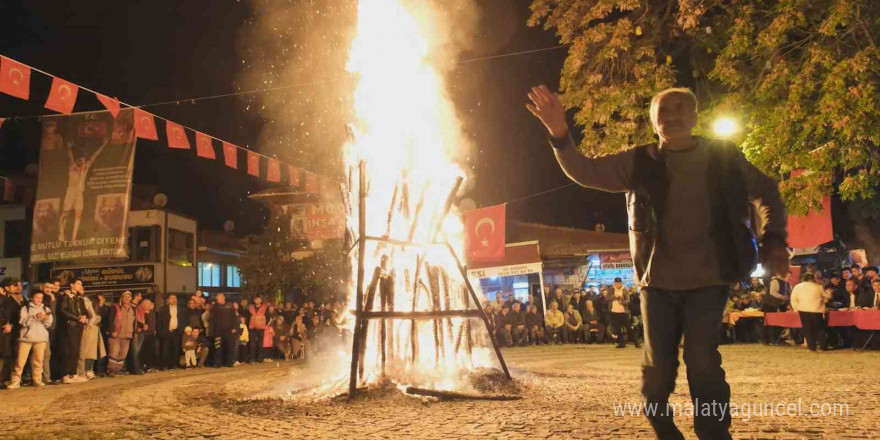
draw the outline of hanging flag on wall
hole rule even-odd
[[[56,111],[63,114],[70,114],[74,107],[79,88],[74,84],[54,76],[48,98],[45,105],[45,108]]]
[[[135,145],[133,110],[125,109],[115,118],[105,112],[43,118],[43,133],[41,141],[39,180],[34,210],[31,255],[31,262],[74,261],[101,258],[124,258],[129,254],[126,239]]]
[[[18,62],[5,57],[0,56],[0,92],[25,100],[29,99],[29,93],[31,69],[30,67]]]
[[[504,259],[506,240],[505,234],[506,212],[506,205],[503,204],[464,212],[466,260],[471,261],[497,261]]]
[[[196,132],[196,151],[198,156],[203,158],[210,159],[216,159],[216,158],[211,138],[208,136],[200,132]]]

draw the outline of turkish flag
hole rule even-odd
[[[238,147],[232,144],[223,141],[223,149],[224,159],[225,165],[233,169],[237,169],[237,153]]]
[[[274,183],[280,182],[281,177],[280,174],[280,165],[278,161],[274,159],[268,159],[267,177],[267,181],[272,182],[276,182]]]
[[[260,173],[259,172],[259,157],[256,152],[248,151],[247,154],[247,173],[253,176],[259,177]]]
[[[300,186],[300,169],[292,165],[288,165],[289,181],[290,186]]]
[[[464,213],[466,260],[471,261],[496,261],[504,259],[506,240],[505,235],[506,205],[502,204],[484,208],[471,210]]]
[[[0,92],[2,92],[25,100],[29,99],[29,83],[31,72],[30,67],[5,57],[0,56]]]
[[[158,140],[158,136],[154,116],[138,108],[135,108],[134,111],[136,136],[139,138],[151,140]]]
[[[102,94],[96,93],[97,98],[110,112],[115,119],[120,111],[120,104],[118,98],[112,98]]]
[[[53,77],[49,95],[44,108],[56,111],[63,114],[70,114],[74,107],[79,88],[75,84],[56,77]]]
[[[807,216],[789,216],[787,226],[788,238],[789,246],[796,248],[813,248],[817,246],[833,240],[832,225],[830,203],[830,196],[825,196],[821,202],[822,206],[819,210],[810,212]]]
[[[191,147],[183,127],[180,125],[166,120],[166,132],[169,148],[176,149],[190,149]]]
[[[316,193],[319,191],[318,184],[318,177],[316,174],[309,172],[305,172],[305,187],[304,191],[308,193]]]
[[[196,148],[197,156],[209,159],[216,159],[216,157],[211,138],[203,133],[196,132]]]

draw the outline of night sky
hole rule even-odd
[[[282,86],[302,85],[272,92],[146,107],[148,111],[209,134],[321,173],[341,176],[339,161],[352,85],[343,67],[354,20],[353,1],[226,1],[204,2],[154,1],[150,2],[82,1],[31,2],[11,0],[0,4],[0,53],[73,82],[136,105]],[[552,156],[543,127],[524,109],[528,87],[542,83],[556,89],[566,49],[461,63],[449,80],[449,92],[476,147],[466,165],[473,171],[474,184],[468,194],[480,207],[505,202],[569,183]],[[225,220],[234,219],[238,234],[259,231],[266,215],[260,204],[246,199],[248,194],[268,187],[266,183],[213,161],[197,158],[194,151],[168,150],[161,132],[159,142],[139,140],[135,164],[134,184],[153,185],[169,196],[169,208],[198,218],[203,228],[219,229]],[[508,205],[509,218],[590,229],[599,221],[615,232],[625,231],[624,197],[573,187]],[[472,48],[459,56],[465,60],[559,45],[554,33],[527,27],[529,0],[503,1],[477,1],[482,11]],[[0,132],[0,172],[18,171],[38,159],[39,121],[35,119],[10,120]],[[30,103],[0,94],[0,116],[27,116],[53,113],[43,108],[50,81],[33,73]],[[81,91],[75,111],[98,109],[100,105],[89,93]]]

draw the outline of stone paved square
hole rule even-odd
[[[371,393],[350,403],[338,398],[312,402],[254,398],[279,394],[299,382],[307,369],[302,363],[277,362],[227,369],[204,369],[102,379],[82,384],[0,391],[4,409],[0,415],[0,438],[249,439],[253,438],[374,439],[538,439],[646,439],[654,437],[646,420],[640,416],[615,416],[613,404],[638,403],[641,351],[630,347],[619,350],[610,345],[596,346],[570,345],[505,349],[504,353],[523,397],[515,401],[433,401],[407,396],[394,390]],[[874,439],[880,437],[879,353],[849,351],[811,353],[801,348],[752,345],[733,345],[721,347],[734,403],[800,403],[804,416],[773,415],[734,418],[732,432],[735,439]],[[810,417],[810,404],[846,404],[849,416]],[[683,365],[672,402],[685,404],[689,399]],[[693,438],[691,419],[682,415],[676,419],[689,440]],[[323,366],[310,365],[309,371]]]

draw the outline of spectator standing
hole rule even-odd
[[[184,329],[182,340],[182,349],[184,353],[185,361],[185,368],[195,368],[198,364],[196,353],[196,337],[193,333],[193,328],[187,325]]]
[[[140,371],[153,372],[158,365],[159,352],[157,336],[157,315],[152,301],[148,299],[144,299],[138,306],[136,310],[136,315],[138,323],[138,337],[140,365],[138,367]]]
[[[177,302],[177,297],[171,293],[166,299],[166,304],[160,308],[157,317],[157,334],[159,339],[160,351],[160,369],[170,369],[179,368],[179,356],[182,354],[180,345],[182,340],[182,328],[185,327],[183,320],[183,316]]]
[[[291,349],[292,357],[296,358],[299,357],[306,358],[309,351],[309,347],[308,330],[301,316],[295,316],[293,324],[291,327]]]
[[[254,298],[254,303],[248,307],[248,314],[249,318],[248,327],[250,334],[249,340],[250,348],[250,356],[253,361],[259,363],[263,362],[263,343],[264,335],[268,322],[268,305],[264,303],[262,297],[258,296]]]
[[[21,327],[20,318],[20,312],[24,302],[21,294],[22,286],[19,278],[7,277],[0,281],[0,387],[9,379],[16,362],[16,356],[18,352],[18,340]]]
[[[239,341],[239,337],[238,320],[236,312],[232,305],[227,303],[225,295],[221,293],[216,295],[215,302],[210,310],[210,322],[209,326],[213,333],[214,343],[214,367],[218,368],[222,366],[232,367],[236,359],[236,353]],[[253,338],[253,333],[251,333],[249,338]]]
[[[629,315],[627,308],[630,301],[630,296],[629,292],[622,283],[622,279],[618,277],[614,279],[614,283],[608,291],[607,299],[609,315],[609,321],[614,330],[617,335],[617,348],[625,348],[626,344],[626,339],[624,339],[624,334],[633,342],[636,348],[641,347],[638,338],[633,334]]]
[[[791,293],[790,299],[792,309],[800,315],[803,330],[809,350],[816,351],[817,347],[823,351],[827,349],[826,338],[825,303],[828,298],[821,285],[815,282],[814,274],[806,273],[802,277],[803,281],[795,286]]]
[[[11,379],[7,388],[12,389],[20,387],[22,373],[29,354],[31,358],[31,368],[34,387],[44,386],[43,377],[43,367],[45,348],[49,340],[49,328],[53,319],[52,315],[42,303],[44,295],[39,290],[31,293],[30,300],[26,306],[21,308],[19,317],[20,331],[18,335],[19,341],[17,359],[14,370],[11,375]]]
[[[83,328],[88,321],[82,296],[83,288],[81,280],[75,279],[70,285],[70,289],[66,290],[59,301],[57,317],[61,321],[58,326],[60,345],[63,352],[63,383],[71,383],[82,382],[88,379],[77,377],[77,367],[82,339]]]
[[[249,332],[247,326],[247,320],[245,316],[239,316],[239,329],[240,331],[237,352],[237,363],[252,363],[252,361],[249,357]],[[300,314],[297,318],[301,318]],[[241,310],[240,306],[238,310]]]
[[[97,311],[91,298],[87,296],[83,296],[83,305],[88,319],[86,323],[83,327],[81,344],[77,367],[77,375],[88,380],[94,379],[95,375],[94,371],[96,360],[107,356],[104,346],[100,328],[101,322],[101,316]],[[96,297],[95,302],[99,301]]]
[[[116,305],[111,308],[108,320],[107,330],[109,339],[108,370],[108,376],[112,377],[121,372],[133,338],[136,331],[136,319],[135,312],[132,306],[132,294],[128,291],[124,291],[120,297]]]

